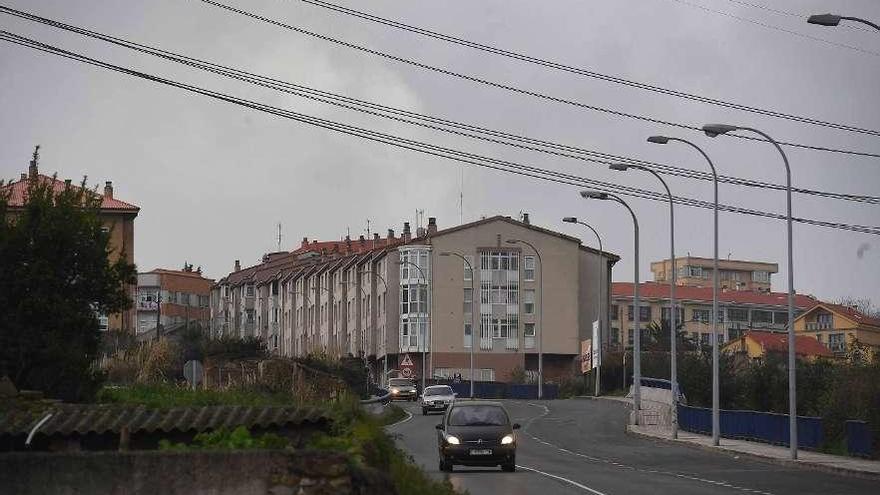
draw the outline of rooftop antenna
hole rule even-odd
[[[282,249],[282,226],[281,222],[277,222],[277,252],[280,252]]]

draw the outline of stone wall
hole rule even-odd
[[[35,494],[116,494],[255,495],[343,495],[352,494],[365,495],[394,494],[395,490],[386,477],[379,473],[360,470],[353,471],[343,454],[317,452],[251,451],[176,452],[143,451],[139,452],[87,452],[56,454],[48,453],[22,453],[0,454],[0,492],[26,495]]]

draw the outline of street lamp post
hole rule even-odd
[[[544,297],[543,286],[543,262],[540,254],[533,244],[521,239],[510,239],[505,242],[511,244],[516,244],[521,243],[530,247],[535,253],[538,259],[539,265],[539,308],[538,321],[539,325],[538,344],[538,399],[543,399],[543,348],[542,344],[544,331],[543,324],[543,301]]]
[[[383,313],[385,318],[385,323],[382,330],[382,342],[384,355],[383,360],[383,370],[382,381],[384,382],[387,378],[388,371],[387,366],[388,351],[387,344],[387,328],[388,320],[387,305],[388,289],[386,280],[378,273],[373,270],[369,270],[361,272],[363,274],[369,273],[375,275],[383,283],[385,298],[383,305],[384,305]]]
[[[621,198],[613,194],[596,191],[585,190],[580,193],[583,198],[587,199],[610,200],[618,202],[628,210],[632,217],[634,228],[634,297],[633,314],[634,318],[633,353],[633,380],[634,384],[633,391],[634,424],[639,425],[641,400],[640,392],[641,370],[640,320],[639,291],[639,228],[637,218],[631,207]]]
[[[837,26],[841,20],[848,20],[865,24],[874,28],[880,31],[880,25],[861,18],[847,16],[843,16],[829,13],[830,14],[822,14],[812,15],[808,18],[807,23],[825,26]]]
[[[786,172],[787,216],[788,293],[788,345],[789,389],[789,414],[790,448],[791,459],[797,460],[797,414],[796,391],[796,366],[794,321],[794,292],[793,259],[792,208],[791,175],[790,167],[787,157],[781,147],[771,136],[755,128],[722,124],[708,124],[701,127],[708,137],[715,137],[719,135],[738,130],[753,132],[761,136],[774,145],[782,157]]]
[[[599,233],[590,225],[584,222],[580,221],[575,217],[564,217],[562,220],[567,223],[575,223],[586,227],[594,233],[598,241],[599,251],[597,281],[596,308],[597,320],[599,323],[599,329],[597,337],[598,342],[596,344],[600,350],[599,354],[601,355],[602,337],[602,321],[604,320],[601,308],[602,292],[601,290],[605,269],[603,243]],[[594,395],[599,397],[601,388],[600,385],[600,366],[595,366],[595,372]]]
[[[456,252],[441,252],[440,256],[448,257],[449,255],[455,256],[463,260],[471,274],[470,284],[471,296],[471,314],[472,314],[470,350],[470,398],[474,399],[475,365],[474,359],[475,349],[475,341],[474,334],[476,327],[476,314],[474,300],[474,272],[470,261],[464,256]]]
[[[712,354],[713,358],[712,369],[713,384],[712,421],[713,428],[712,433],[713,445],[717,446],[720,442],[720,388],[719,355],[717,326],[718,304],[718,279],[719,275],[718,262],[719,241],[718,204],[718,179],[716,169],[711,159],[699,146],[685,139],[663,136],[650,136],[646,141],[656,144],[666,144],[670,141],[676,141],[681,142],[695,149],[706,159],[712,172],[714,189],[713,227],[714,231],[713,260],[713,283],[712,336]],[[672,371],[674,392],[673,393],[674,400],[677,400],[677,357],[674,351],[675,347],[675,341],[673,341]],[[677,406],[673,416],[673,438],[677,438]],[[672,267],[673,277],[673,291],[677,272],[673,255]],[[673,340],[676,334],[673,330]]]
[[[426,346],[427,334],[418,340],[421,348],[422,360],[422,392],[423,394],[426,384]],[[417,269],[427,290],[428,283],[424,272],[419,265],[411,261],[397,261],[397,265],[405,265],[403,264],[411,265]],[[419,330],[421,333],[421,325]]]
[[[653,170],[640,165],[612,164],[609,168],[613,170],[624,171],[631,169],[641,170],[649,173],[658,179],[666,190],[669,204],[670,226],[670,260],[671,264],[670,291],[670,349],[672,406],[671,415],[671,432],[672,438],[677,438],[677,367],[676,344],[677,337],[676,326],[676,308],[675,295],[676,277],[674,236],[674,203],[670,188],[662,176]]]

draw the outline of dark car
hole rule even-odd
[[[521,425],[511,422],[508,413],[500,403],[487,401],[467,401],[453,403],[444,416],[442,423],[437,425],[439,454],[439,467],[441,471],[451,472],[454,465],[477,466],[500,466],[504,471],[515,472],[516,436],[514,432]]]
[[[418,398],[418,392],[415,384],[412,380],[404,378],[393,378],[389,380],[389,387],[391,395],[391,400],[403,400],[416,401]]]

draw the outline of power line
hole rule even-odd
[[[136,51],[237,80],[355,111],[396,121],[479,140],[574,159],[606,165],[622,161],[639,164],[666,174],[702,180],[713,180],[712,175],[706,172],[683,168],[556,143],[422,114],[341,95],[292,83],[183,55],[23,12],[0,6],[0,11],[22,18],[104,41]],[[793,192],[821,197],[873,204],[880,204],[880,197],[828,192],[794,187]],[[785,190],[783,185],[721,175],[718,181],[736,185],[766,189]]]
[[[430,155],[470,164],[480,167],[577,187],[589,186],[607,192],[656,201],[667,201],[665,194],[606,182],[479,155],[345,124],[283,109],[134,70],[112,64],[30,39],[7,31],[0,30],[0,39],[16,44],[81,62],[187,91],[330,130]],[[796,222],[805,224],[876,235],[880,235],[880,227],[856,225],[800,218],[795,218]],[[784,215],[719,204],[719,210],[779,220],[785,220]],[[681,197],[673,197],[674,202],[682,205],[708,209],[712,207],[710,202]]]
[[[738,0],[724,0],[731,3],[767,11],[778,14],[792,17],[796,17],[804,20],[808,18],[810,15],[802,12],[798,13],[780,9],[772,8],[764,5]],[[846,24],[842,24],[838,27],[844,27],[850,29],[866,32],[874,34],[874,30],[868,28]]]
[[[880,52],[873,51],[847,44],[833,41],[806,34],[754,20],[726,12],[714,9],[685,0],[671,0],[680,4],[703,10],[707,12],[725,16],[733,19],[789,34],[806,39],[816,41],[840,48],[843,48],[870,55],[880,57]]]
[[[809,124],[876,136],[880,136],[880,131],[820,120],[726,101],[661,87],[601,73],[591,70],[572,66],[515,52],[415,26],[398,21],[357,10],[322,0],[300,0],[305,3],[394,28],[478,50],[558,70],[653,92],[737,110]]]
[[[700,127],[614,110],[516,87],[444,69],[383,52],[314,32],[276,20],[210,0],[200,0],[203,2],[259,21],[342,46],[416,67],[483,85],[558,103],[632,119],[703,133]],[[791,147],[853,155],[880,158],[880,154],[840,149],[781,141],[777,141],[781,145]],[[764,141],[757,137],[728,133],[723,135],[754,141]]]

